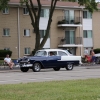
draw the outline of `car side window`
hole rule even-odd
[[[61,56],[66,56],[68,55],[64,52],[60,51],[58,51],[58,55]]]
[[[52,51],[48,52],[48,55],[51,56],[56,56],[57,54],[57,52],[55,51]]]
[[[46,56],[47,56],[47,52],[45,50],[43,55]]]
[[[36,56],[47,56],[47,52],[45,51],[37,51],[35,55]]]

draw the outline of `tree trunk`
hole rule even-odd
[[[35,48],[33,52],[33,56],[37,50],[42,49],[48,38],[49,34],[50,26],[51,26],[52,18],[56,3],[57,3],[57,0],[52,0],[51,3],[50,13],[47,27],[46,32],[46,34],[41,42],[41,45],[40,42],[40,38],[39,27],[39,23],[41,11],[41,5],[40,0],[37,0],[38,6],[38,10],[37,14],[36,14],[34,6],[32,2],[32,0],[30,0],[30,4],[31,4],[30,6],[28,1],[26,1],[26,5],[29,11],[29,13],[32,23],[32,25],[36,34],[35,44]],[[30,7],[31,5],[32,9],[31,11]]]
[[[46,34],[43,39],[40,45],[40,48],[44,48],[43,47],[47,40],[49,35],[50,27],[52,22],[52,18],[54,11],[57,1],[58,0],[52,0],[51,3],[50,13],[47,27],[46,32]]]
[[[35,31],[36,35],[35,42],[35,47],[33,55],[37,52],[36,51],[40,49],[40,37],[39,28],[36,27]]]

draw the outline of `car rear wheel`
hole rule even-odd
[[[56,71],[59,71],[60,69],[60,67],[59,67],[52,68]]]
[[[37,62],[38,63],[34,63],[33,66],[32,70],[35,72],[39,72],[41,69],[41,64]]]
[[[20,67],[20,69],[22,72],[26,72],[30,69],[27,67]]]
[[[67,64],[66,70],[67,69],[68,70],[72,70],[73,68],[73,64]]]

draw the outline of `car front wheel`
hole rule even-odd
[[[67,69],[68,70],[72,70],[73,68],[73,64],[67,64],[66,70]]]
[[[30,69],[27,67],[20,67],[20,69],[22,72],[26,72]]]
[[[41,64],[37,62],[38,63],[34,63],[33,66],[32,70],[35,72],[39,72],[41,69]]]
[[[59,71],[61,69],[58,67],[52,68],[56,71]]]

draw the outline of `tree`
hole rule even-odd
[[[8,7],[8,4],[9,0],[0,0],[0,10],[4,9],[4,8]]]
[[[42,41],[41,42],[40,44],[40,38],[39,27],[39,23],[41,11],[42,6],[41,3],[42,0],[35,0],[37,1],[37,5],[38,7],[37,8],[34,6],[34,0],[20,0],[21,4],[25,4],[29,12],[29,13],[31,20],[32,23],[31,23],[34,29],[34,31],[36,35],[36,39],[34,53],[38,50],[43,48],[44,45],[49,35],[50,25],[51,27],[52,18],[56,5],[59,0],[51,0],[50,10],[48,23],[47,26],[46,33]],[[97,10],[97,2],[96,4],[95,0],[78,0],[76,1],[78,1],[79,5],[84,5],[86,8],[87,9],[91,12],[94,12],[92,11]],[[75,2],[76,0],[61,0],[61,1],[66,2],[66,1]],[[37,10],[37,11],[36,13],[36,8]]]

